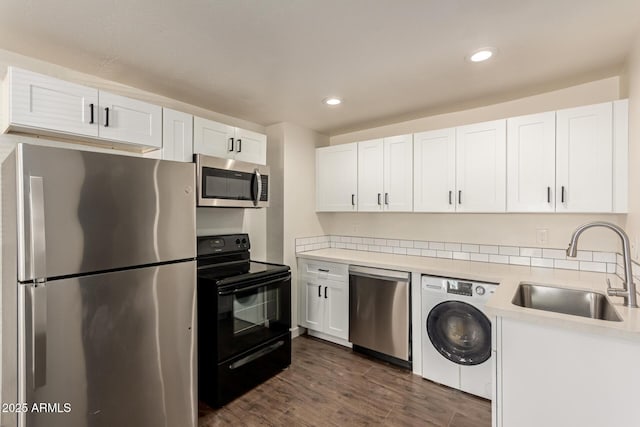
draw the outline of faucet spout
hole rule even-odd
[[[611,296],[622,296],[624,300],[624,305],[631,307],[638,307],[637,302],[636,287],[633,279],[631,258],[630,253],[630,245],[628,236],[622,228],[614,224],[607,222],[599,221],[580,225],[573,233],[568,247],[566,253],[568,257],[577,257],[577,250],[578,240],[581,234],[586,230],[593,227],[601,227],[609,229],[615,232],[620,238],[622,242],[622,254],[624,262],[624,281],[622,289],[617,289],[609,288],[607,293]]]

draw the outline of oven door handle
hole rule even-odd
[[[236,287],[231,290],[219,290],[218,293],[219,296],[226,296],[263,287],[267,286],[271,284],[289,280],[291,276],[287,274],[287,276],[259,283],[253,285],[247,286]]]

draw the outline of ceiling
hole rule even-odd
[[[477,105],[619,74],[633,39],[640,28],[640,0],[213,0],[58,0],[0,0],[0,48],[9,50],[264,125],[287,121],[330,135],[471,105]],[[465,55],[482,46],[495,46],[499,51],[496,57],[485,63],[475,64],[465,61]],[[340,107],[325,107],[320,101],[331,94],[345,99]]]

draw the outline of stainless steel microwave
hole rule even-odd
[[[268,166],[228,159],[213,157],[200,154],[195,154],[195,159],[197,171],[197,207],[231,207],[256,208],[269,206],[269,175],[270,171]]]

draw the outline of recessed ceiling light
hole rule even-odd
[[[496,52],[496,48],[486,47],[473,52],[469,57],[470,62],[480,62],[485,61],[492,57]]]
[[[334,106],[338,105],[342,103],[342,101],[340,98],[336,97],[328,97],[323,100],[323,103],[330,106]]]

